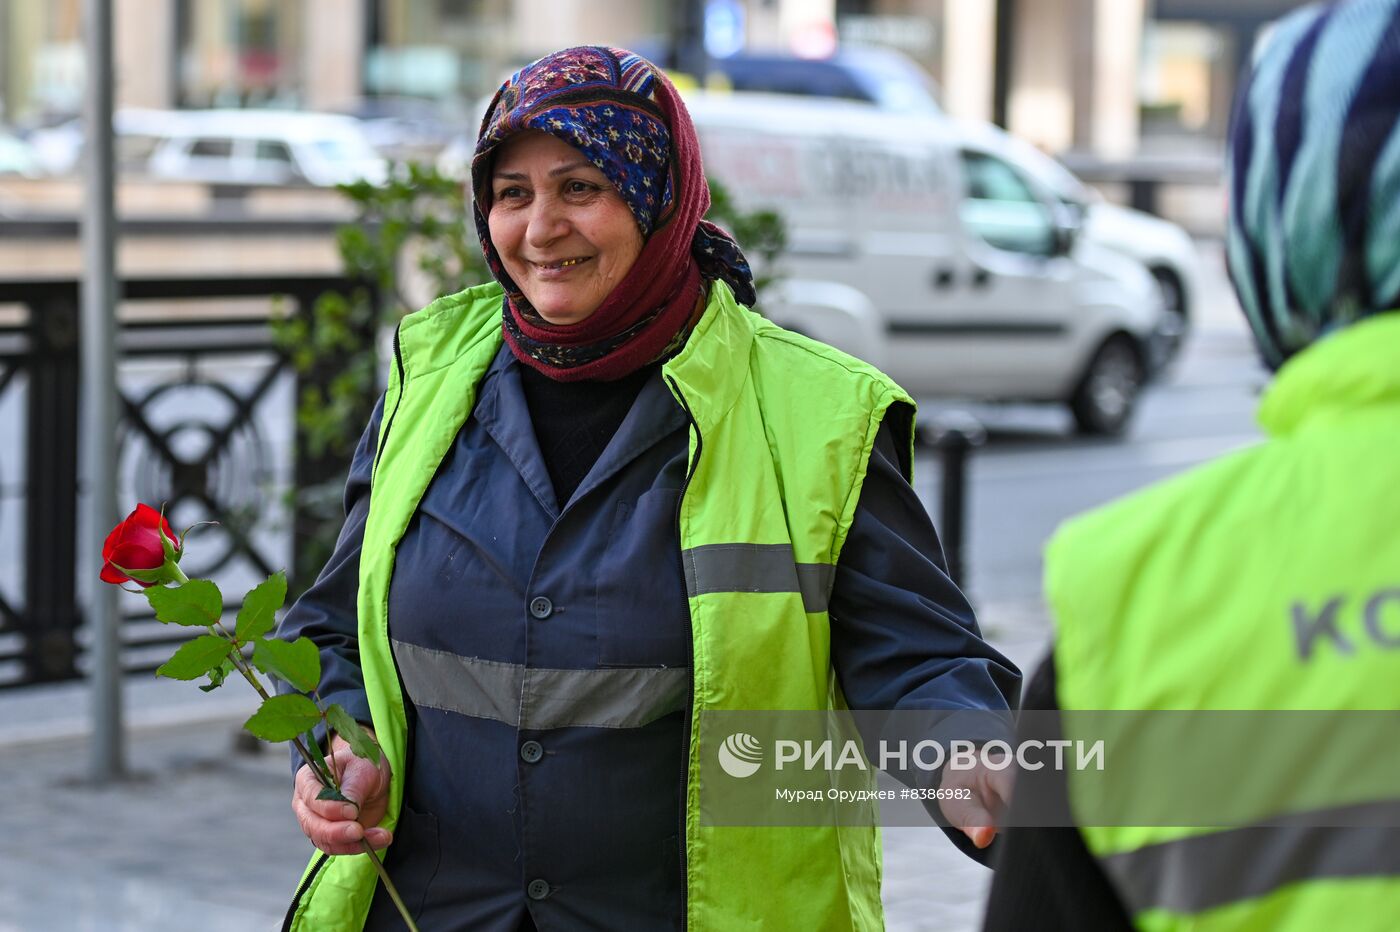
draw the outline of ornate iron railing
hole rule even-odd
[[[258,278],[136,278],[122,282],[124,312],[118,319],[119,393],[118,499],[124,508],[138,500],[165,506],[177,528],[199,521],[218,522],[200,531],[199,546],[191,549],[187,573],[218,579],[226,593],[240,592],[292,561],[293,514],[286,493],[304,477],[296,452],[295,404],[300,386],[287,358],[274,342],[267,314],[236,309],[191,310],[192,302],[252,298],[286,301],[288,313],[306,313],[320,293],[358,288],[358,283],[334,276],[279,276]],[[101,529],[79,529],[79,285],[73,280],[0,280],[0,688],[80,677],[86,664],[79,593],[96,584]],[[169,631],[151,619],[142,598],[123,601],[123,667],[132,671],[153,669],[188,632]],[[178,310],[162,311],[154,302],[186,302]]]

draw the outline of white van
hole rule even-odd
[[[1158,284],[1167,313],[1167,350],[1174,355],[1188,333],[1201,296],[1203,274],[1200,255],[1189,234],[1178,225],[1148,213],[1108,202],[1050,155],[992,125],[960,122],[957,129],[965,138],[978,139],[1002,152],[1053,198],[1058,200],[1077,216],[1083,238],[1129,256],[1145,266]]]
[[[270,185],[303,184],[327,186],[364,180],[381,185],[388,177],[387,163],[370,145],[356,119],[340,115],[286,111],[230,110],[176,111],[168,114],[163,137],[149,159],[148,172],[154,177],[219,184],[247,184]]]
[[[1166,319],[1159,291],[1142,264],[1078,235],[1078,217],[1022,169],[994,135],[962,134],[951,120],[885,113],[863,104],[765,95],[690,93],[685,97],[700,136],[705,166],[745,208],[770,207],[784,214],[789,230],[789,251],[781,262],[786,278],[769,293],[763,312],[777,323],[846,350],[884,370],[915,396],[1065,402],[1084,433],[1115,433],[1127,426],[1139,391],[1162,362]]]

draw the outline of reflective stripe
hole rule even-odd
[[[754,544],[713,544],[687,549],[682,554],[688,596],[722,592],[778,593],[797,592],[801,594],[806,613],[819,613],[827,611],[829,596],[834,580],[835,566],[815,563],[796,564],[791,544],[758,545]]]
[[[545,669],[467,657],[394,640],[391,644],[404,686],[415,705],[496,721],[524,729],[548,729],[568,727],[632,728],[641,726],[684,708],[689,686],[689,669],[680,668]]]
[[[1302,814],[1267,825],[1254,825],[1170,841],[1103,857],[1101,862],[1134,914],[1156,908],[1189,915],[1242,900],[1263,896],[1293,882],[1334,878],[1380,876],[1400,878],[1400,801],[1384,801]]]

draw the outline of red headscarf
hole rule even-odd
[[[504,339],[520,360],[558,381],[618,379],[672,352],[683,340],[706,280],[725,279],[743,304],[755,303],[751,271],[736,243],[718,227],[701,219],[711,204],[694,125],[673,85],[650,62],[625,50],[581,46],[555,53],[522,69],[499,89],[483,120],[472,167],[476,222],[486,262],[505,290]],[[581,151],[609,178],[631,210],[646,241],[634,265],[591,316],[570,325],[551,325],[536,312],[506,271],[490,239],[486,216],[490,209],[490,172],[495,148],[516,134],[532,130],[544,131]]]

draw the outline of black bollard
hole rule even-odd
[[[986,432],[982,424],[969,414],[954,411],[944,413],[935,420],[930,430],[931,444],[939,453],[942,463],[942,472],[939,521],[937,528],[943,548],[950,578],[961,587],[965,581],[966,465],[971,451],[985,442]]]

